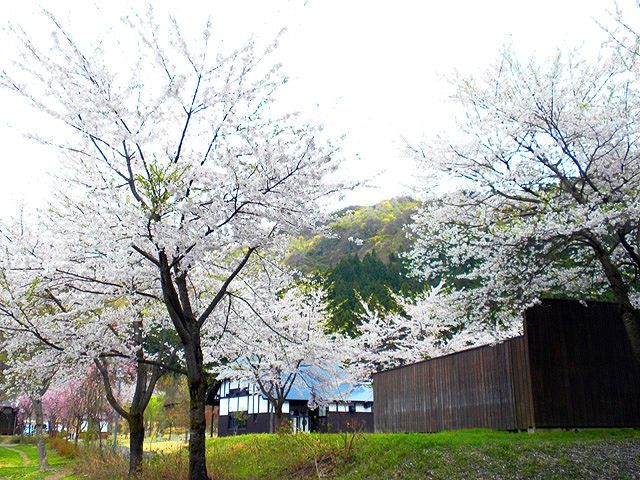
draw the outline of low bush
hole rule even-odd
[[[0,435],[0,444],[16,444],[21,443],[21,436],[19,435]]]
[[[128,468],[128,457],[121,452],[108,448],[99,448],[91,446],[78,447],[75,453],[76,457],[76,461],[74,464],[74,473],[93,480],[119,480],[127,478]]]
[[[115,450],[108,448],[99,448],[91,446],[84,446],[75,450],[76,461],[74,465],[74,473],[93,480],[121,480],[127,478],[129,462],[127,449]],[[188,480],[188,458],[185,451],[179,451],[160,455],[145,456],[142,473],[138,476],[136,480],[155,480],[159,479],[174,480]]]
[[[35,435],[22,435],[18,436],[19,440],[18,444],[19,443],[22,444],[31,445],[35,445],[37,442]]]
[[[66,456],[73,457],[77,454],[77,447],[73,442],[69,442],[64,436],[56,436],[51,438],[49,442],[50,447],[54,449],[59,453]]]

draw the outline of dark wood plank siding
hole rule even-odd
[[[326,419],[320,419],[318,427],[318,431],[325,433],[357,432],[370,433],[374,432],[374,414],[365,412],[356,412],[352,413],[346,412],[328,412]]]
[[[525,311],[525,335],[529,357],[536,427],[612,427],[640,425],[640,370],[633,359],[629,342],[616,304],[592,302],[585,305],[572,301],[548,300]]]
[[[235,431],[229,428],[230,422],[229,415],[223,415],[218,417],[218,436],[220,437],[229,436],[237,434],[262,433],[267,433],[270,431],[272,414],[268,413],[262,413],[258,414],[248,414],[245,428],[240,428]]]
[[[528,428],[534,426],[534,416],[531,383],[529,375],[529,366],[527,344],[525,338],[521,336],[513,339],[509,342],[511,376],[513,384],[513,389],[516,423],[519,429]]]
[[[10,406],[0,407],[0,435],[12,435],[16,434],[17,424],[17,420],[18,410]]]
[[[529,427],[615,427],[640,425],[640,366],[635,362],[616,304],[591,302],[585,305],[575,301],[549,300],[525,311],[524,335],[491,347],[481,347],[374,374],[375,430],[383,432],[408,431],[426,432],[475,427],[506,429],[523,429]]]
[[[374,374],[375,430],[382,432],[399,432],[404,431],[433,432],[441,430],[480,427],[503,429],[527,428],[526,422],[531,416],[528,382],[520,380],[513,382],[514,372],[526,372],[525,343],[520,336],[500,344],[477,348],[421,362],[396,369]],[[517,399],[524,404],[517,406]]]

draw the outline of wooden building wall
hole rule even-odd
[[[500,429],[510,429],[527,428],[532,421],[531,394],[529,382],[524,374],[527,370],[526,347],[523,337],[516,337],[501,344],[477,348],[374,374],[375,430],[381,432],[433,432],[442,430],[481,427]]]
[[[617,305],[609,303],[590,302],[586,305],[569,300],[547,300],[524,313],[524,336],[514,338],[496,346],[481,347],[374,374],[375,430],[382,432],[432,432],[442,430],[480,427],[500,429],[512,429],[566,427],[616,427],[640,425],[640,368],[633,358]]]
[[[536,427],[615,427],[640,425],[640,369],[633,359],[630,345],[616,304],[595,302],[590,302],[586,305],[574,301],[558,300],[549,300],[527,310],[524,316],[525,337],[528,347]]]
[[[328,412],[327,417],[318,426],[318,431],[325,433],[359,432],[370,433],[374,433],[374,413],[354,412],[355,413],[345,412]]]
[[[0,435],[13,435],[16,433],[17,419],[18,410],[10,406],[2,406],[0,409]]]
[[[268,433],[271,431],[272,419],[273,414],[269,413],[262,413],[258,414],[250,414],[246,416],[246,421],[243,427],[233,429],[229,414],[218,416],[218,424],[217,433],[219,437],[241,434],[262,433]]]

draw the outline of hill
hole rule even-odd
[[[359,206],[346,208],[336,213],[334,220],[327,226],[331,236],[315,235],[301,236],[293,242],[291,255],[287,261],[290,265],[306,273],[329,270],[337,265],[339,261],[348,255],[356,255],[361,259],[369,253],[374,253],[383,263],[388,263],[390,256],[406,251],[410,246],[404,227],[411,222],[411,216],[419,205],[419,201],[406,197],[402,197],[383,201],[373,206]]]
[[[288,260],[289,264],[304,272],[321,278],[326,287],[330,314],[330,329],[352,335],[357,335],[358,315],[362,313],[361,298],[378,311],[399,312],[400,308],[390,292],[407,296],[423,289],[421,282],[407,275],[407,268],[400,255],[410,248],[410,241],[407,237],[405,228],[419,204],[416,200],[405,197],[383,201],[373,206],[352,207],[338,212],[333,220],[327,227],[329,236],[313,235],[299,237],[294,243],[293,252]]]

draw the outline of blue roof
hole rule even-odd
[[[323,388],[322,394],[327,397],[327,400],[373,402],[373,388],[369,385],[356,385],[346,382],[337,387],[331,388]],[[305,374],[304,370],[300,372],[286,398],[288,400],[309,400],[314,396],[313,391],[314,385],[318,385],[320,381],[313,374]]]
[[[295,381],[289,392],[286,396],[286,400],[310,400],[315,396],[322,395],[327,401],[364,402],[373,402],[373,388],[369,385],[354,385],[346,380],[338,386],[332,387],[321,386],[323,377],[332,377],[334,381],[338,381],[335,374],[331,374],[326,370],[318,367],[304,366],[300,368]],[[336,370],[341,372],[341,368],[337,367]],[[226,378],[230,380],[233,378]]]

